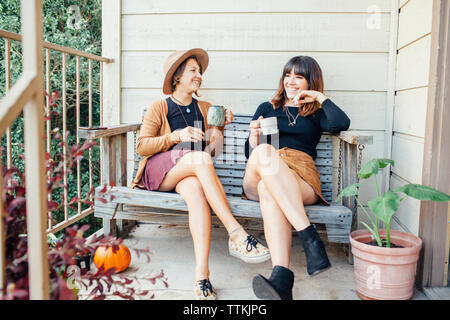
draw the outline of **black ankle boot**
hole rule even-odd
[[[331,266],[325,250],[325,247],[314,225],[310,225],[305,229],[298,232],[299,236],[305,252],[307,263],[307,271],[309,275],[316,274],[326,269]]]
[[[292,300],[292,291],[294,280],[294,273],[289,269],[278,265],[273,268],[272,273],[269,279],[267,279],[263,276],[259,274],[253,278],[253,290],[255,294],[259,299],[268,300]]]

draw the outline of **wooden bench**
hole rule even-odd
[[[144,220],[147,216],[157,214],[187,214],[187,207],[183,199],[176,192],[163,192],[134,189],[127,187],[126,165],[127,143],[127,132],[135,131],[135,148],[136,146],[136,132],[140,129],[140,124],[116,126],[101,130],[89,129],[80,129],[78,135],[82,138],[95,139],[102,138],[101,144],[103,159],[102,182],[107,187],[101,186],[96,188],[96,195],[94,216],[103,218],[105,235],[114,232],[126,232],[131,220]],[[223,153],[213,160],[217,174],[224,187],[233,216],[251,218],[261,218],[261,211],[258,202],[241,199],[242,181],[247,160],[244,154],[244,144],[249,132],[250,115],[235,115],[233,123],[227,126],[225,132]],[[325,224],[329,242],[349,243],[349,234],[356,225],[356,205],[352,199],[344,199],[344,205],[332,202],[333,146],[331,133],[324,133],[317,148],[317,157],[315,162],[321,176],[322,190],[325,199],[330,202],[332,206],[316,205],[306,206],[306,211],[312,224]],[[372,137],[353,131],[347,131],[335,136],[342,141],[340,156],[343,170],[339,174],[342,179],[342,188],[357,181],[357,166],[358,146],[372,144]],[[134,177],[141,157],[134,151]],[[100,192],[106,190],[105,194]]]

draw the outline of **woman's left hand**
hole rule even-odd
[[[232,123],[234,117],[232,111],[228,109],[226,109],[225,112],[225,120],[224,125],[227,125]]]
[[[326,101],[327,97],[322,93],[317,91],[311,90],[303,90],[293,98],[294,104],[295,104],[299,106],[305,103],[310,103],[316,101],[322,104],[325,99]]]

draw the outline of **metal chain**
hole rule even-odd
[[[137,152],[136,147],[137,149],[137,142],[136,144],[137,138],[137,131],[135,131],[133,132],[134,136],[134,154],[138,153]]]
[[[337,194],[339,195],[341,191],[341,180],[342,162],[342,152],[343,142],[340,138],[339,149],[339,156],[338,173],[338,189]]]
[[[337,194],[340,194],[342,186],[341,176],[342,168],[342,160],[343,146],[343,142],[344,141],[340,140],[339,147],[339,155],[338,174],[338,178],[337,176],[338,184],[338,189]],[[362,158],[362,152],[365,148],[365,144],[358,144],[359,156],[358,154],[357,173],[358,173],[361,168]],[[359,183],[360,177],[359,179],[359,175],[357,175],[357,183]]]
[[[362,158],[362,151],[364,150],[365,146],[364,144],[358,144],[359,153],[358,157],[357,172],[357,174],[361,168]],[[360,179],[358,174],[357,175],[357,182],[358,184]]]

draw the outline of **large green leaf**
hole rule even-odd
[[[428,200],[440,202],[445,202],[450,201],[450,195],[444,193],[430,187],[418,184],[407,184],[407,185],[399,187],[394,190],[396,192],[402,192],[409,196],[419,200]]]
[[[361,179],[366,179],[370,177],[374,174],[378,173],[380,168],[384,168],[388,165],[390,164],[394,167],[394,161],[390,159],[387,159],[381,158],[379,159],[373,159],[363,165],[361,169],[359,170],[358,175]]]
[[[359,183],[355,183],[343,189],[336,199],[336,203],[337,202],[343,197],[348,197],[355,196],[359,194],[359,188],[360,184]]]
[[[368,204],[369,207],[378,219],[382,220],[384,223],[389,224],[392,216],[397,210],[400,204],[400,200],[396,192],[388,191],[387,192],[373,200],[369,201]]]

